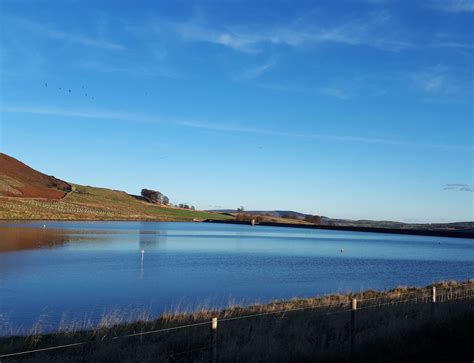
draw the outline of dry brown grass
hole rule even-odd
[[[432,290],[431,285],[421,289],[402,287],[384,292],[370,290],[346,295],[334,294],[318,298],[277,301],[245,307],[234,305],[222,310],[203,305],[191,311],[179,304],[156,320],[147,310],[127,312],[117,310],[106,313],[94,325],[89,318],[79,322],[72,322],[64,315],[55,334],[40,334],[41,326],[46,323],[42,317],[32,329],[29,336],[16,336],[0,339],[0,352],[5,353],[71,343],[81,341],[90,343],[86,346],[65,351],[42,353],[26,360],[43,359],[53,361],[68,361],[70,354],[77,354],[90,360],[126,361],[131,360],[150,361],[180,356],[183,361],[208,359],[209,319],[217,316],[219,320],[219,354],[222,360],[251,361],[291,361],[311,358],[345,360],[350,351],[350,326],[349,303],[354,296],[361,301],[370,301],[374,308],[357,310],[356,334],[358,346],[369,345],[378,340],[404,346],[407,334],[428,324],[434,325],[426,331],[430,332],[440,324],[463,324],[473,318],[474,299],[470,299],[448,300],[437,305],[433,312],[433,305],[421,300],[404,303],[407,297],[421,296]],[[447,281],[435,283],[440,295],[455,291],[460,299],[474,288],[474,280],[464,282]],[[148,335],[141,335],[149,331],[192,324],[206,321],[205,325]],[[123,337],[128,334],[139,334],[133,338],[123,338],[113,342],[110,338]],[[418,338],[422,344],[429,344],[428,335]],[[372,347],[366,352],[371,354],[376,350]],[[460,316],[464,316],[461,323],[457,320]],[[468,323],[462,329],[470,329]],[[206,348],[197,352],[198,347]],[[394,303],[385,306],[381,303]],[[183,353],[190,350],[195,353]]]

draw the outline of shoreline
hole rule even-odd
[[[158,315],[152,317],[149,311],[138,312],[135,318],[126,317],[119,321],[115,315],[117,311],[111,309],[110,314],[105,312],[97,322],[97,326],[90,325],[86,328],[81,321],[59,322],[67,328],[58,327],[58,330],[52,330],[44,332],[35,332],[36,335],[51,336],[71,333],[70,327],[74,329],[73,333],[84,334],[99,330],[116,329],[127,330],[138,324],[158,324],[162,326],[166,326],[193,322],[210,321],[214,316],[220,319],[246,317],[280,313],[285,312],[327,308],[338,309],[350,306],[352,299],[357,299],[359,308],[365,306],[368,301],[370,308],[375,299],[377,304],[403,300],[416,297],[421,301],[423,298],[427,302],[431,301],[432,289],[436,286],[438,298],[445,294],[449,294],[453,289],[459,292],[468,291],[474,291],[474,277],[463,281],[451,280],[435,281],[425,286],[402,285],[384,290],[368,289],[356,291],[335,292],[307,297],[296,297],[281,299],[277,299],[266,302],[242,303],[231,303],[226,306],[220,307],[204,306],[188,309],[181,306],[174,308],[166,309]],[[13,337],[26,338],[30,333],[10,335],[0,335],[0,342]],[[124,309],[123,314],[128,314]],[[100,320],[105,321],[104,325]]]
[[[158,351],[162,360],[168,360],[178,355],[199,351],[209,354],[209,339],[216,335],[210,335],[211,319],[218,321],[219,353],[224,361],[240,355],[240,361],[255,359],[255,352],[263,359],[268,353],[265,347],[270,343],[274,361],[280,361],[282,354],[287,354],[301,343],[304,349],[295,351],[283,360],[288,361],[292,357],[311,357],[323,360],[341,355],[348,356],[352,353],[354,335],[359,352],[370,355],[371,349],[366,349],[367,344],[378,347],[391,345],[396,338],[403,347],[408,341],[417,352],[420,336],[427,340],[427,348],[431,349],[437,335],[427,338],[427,334],[419,334],[420,329],[430,333],[434,329],[441,332],[462,328],[467,332],[473,328],[470,323],[474,318],[474,279],[462,282],[438,282],[422,287],[400,287],[386,291],[369,290],[343,294],[331,294],[320,297],[288,300],[278,300],[265,304],[246,306],[234,305],[224,309],[203,308],[195,311],[185,312],[177,310],[154,317],[145,314],[142,319],[133,322],[119,321],[113,315],[103,323],[87,326],[80,324],[63,325],[64,330],[53,333],[42,333],[34,329],[27,336],[14,334],[0,338],[0,358],[11,358],[18,353],[29,361],[60,361],[73,353],[92,360],[99,360],[104,357],[121,360],[125,357],[136,361],[138,350],[142,361],[156,361]],[[352,318],[355,308],[350,308],[357,298],[357,324]],[[193,361],[207,360],[193,354]],[[432,300],[433,290],[436,297],[436,305]],[[463,343],[466,347],[470,344],[468,339]],[[453,343],[459,344],[459,340],[455,339]],[[242,343],[247,349],[242,351]],[[31,353],[24,356],[22,352]]]
[[[381,233],[391,234],[414,235],[460,238],[473,239],[474,237],[474,232],[468,231],[465,232],[461,230],[457,231],[453,230],[431,230],[409,229],[403,229],[376,227],[337,226],[319,225],[285,223],[265,222],[260,222],[254,226],[284,227],[295,228],[329,230],[358,232]],[[238,224],[251,225],[247,222],[226,220],[216,220],[209,219],[202,222],[205,223],[217,223]]]

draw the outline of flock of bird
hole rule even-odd
[[[72,89],[68,88],[58,87],[59,91],[63,91],[68,93],[70,94],[72,93]],[[90,96],[87,92],[84,91],[84,86],[81,87],[83,93],[85,97],[92,98],[90,99],[95,100],[95,98],[94,96]],[[46,88],[48,88],[48,84],[46,81],[44,84],[45,89]]]

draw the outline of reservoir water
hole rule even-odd
[[[245,304],[297,297],[308,297],[338,292],[342,293],[368,289],[389,289],[400,285],[421,286],[440,280],[466,280],[474,277],[474,240],[438,237],[370,233],[223,224],[192,223],[124,222],[46,222],[0,223],[0,335],[29,332],[33,327],[42,331],[57,331],[61,321],[99,321],[103,315],[115,312],[132,317],[145,311],[153,317],[170,310],[191,310],[199,306],[224,307],[232,303]]]

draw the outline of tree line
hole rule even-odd
[[[141,192],[141,196],[146,200],[151,203],[163,205],[168,206],[173,206],[177,208],[195,210],[194,206],[183,203],[172,205],[174,204],[170,204],[170,201],[168,197],[162,193],[156,190],[146,189],[142,189]]]

